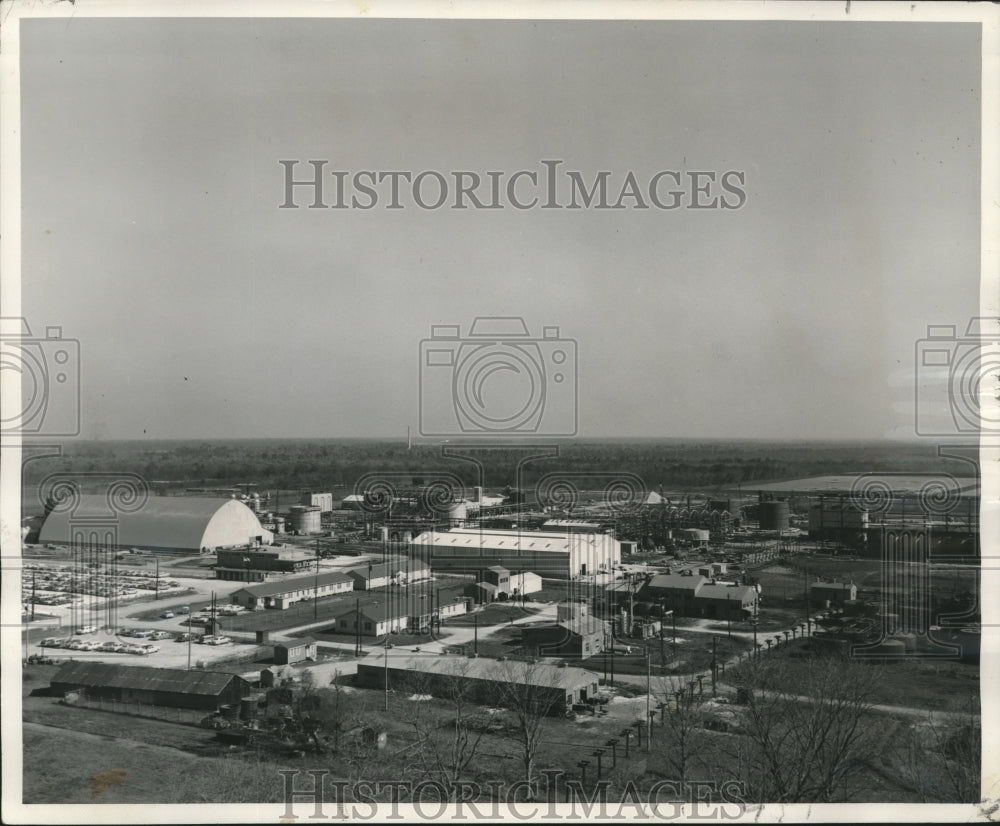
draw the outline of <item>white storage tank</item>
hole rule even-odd
[[[321,510],[319,506],[296,505],[291,507],[289,514],[289,529],[300,534],[315,534],[321,532]]]

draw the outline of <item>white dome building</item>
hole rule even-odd
[[[272,543],[273,534],[263,528],[256,514],[243,503],[235,499],[177,496],[148,497],[135,511],[114,510],[106,495],[80,495],[71,501],[56,507],[46,517],[39,534],[39,543],[109,547],[113,546],[163,551],[186,552],[211,552],[220,548]]]

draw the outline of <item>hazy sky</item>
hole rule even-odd
[[[980,54],[978,26],[941,24],[139,20],[23,21],[22,26],[23,308],[36,333],[55,323],[81,342],[84,437],[401,436],[418,421],[419,344],[434,324],[468,324],[478,315],[522,315],[534,334],[551,324],[578,343],[579,428],[582,436],[876,438],[913,433],[914,345],[929,324],[960,324],[977,313],[979,264]],[[538,171],[544,159],[559,159],[588,178],[608,169],[615,193],[629,170],[644,182],[659,170],[743,170],[747,203],[739,210],[385,210],[284,210],[281,159],[327,159],[336,170]]]

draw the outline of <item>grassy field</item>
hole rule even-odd
[[[675,657],[670,633],[668,630],[661,645],[659,638],[646,641],[650,656],[650,669],[653,676],[675,673],[687,673],[709,669],[713,658],[712,635],[701,633],[678,634],[677,652]],[[628,655],[614,654],[614,673],[645,676],[647,672],[646,660],[641,641],[628,640],[624,642],[640,652]],[[722,634],[715,636],[715,655],[719,664],[732,657],[749,649],[749,645],[744,639],[729,638]],[[609,650],[606,659],[603,653],[580,662],[581,667],[604,674],[606,665],[610,674],[612,656]]]
[[[918,659],[905,659],[899,662],[882,665],[871,664],[880,671],[876,691],[869,699],[872,704],[905,706],[929,710],[952,710],[966,708],[970,695],[978,697],[980,689],[978,665],[953,661],[940,662]],[[812,666],[813,660],[807,656],[795,657],[788,654],[801,647],[801,643],[788,649],[780,649],[769,654],[768,661],[789,671],[784,673],[794,680],[797,672],[806,673]],[[735,673],[730,671],[728,678],[735,678]]]

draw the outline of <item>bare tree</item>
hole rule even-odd
[[[443,729],[434,717],[423,714],[415,706],[406,717],[417,738],[410,766],[426,778],[438,781],[449,791],[451,800],[457,792],[456,782],[469,770],[485,733],[489,730],[496,713],[495,709],[482,709],[473,702],[474,682],[468,678],[472,661],[456,658],[450,662],[446,674],[423,674],[424,684],[419,677],[410,686],[419,693],[435,694],[447,704],[451,718]]]
[[[924,717],[913,724],[897,738],[894,749],[887,755],[886,762],[921,801],[936,803],[975,802],[980,801],[982,736],[978,694],[970,692],[965,696],[957,697],[946,711],[933,712],[928,711]]]
[[[549,685],[545,678],[552,667],[532,661],[509,660],[497,663],[491,675],[495,691],[496,705],[509,709],[516,722],[510,736],[517,741],[520,747],[524,778],[532,796],[535,758],[542,741],[542,736],[546,720],[565,706],[565,693],[563,689]]]
[[[731,745],[730,755],[735,757],[750,800],[765,802],[829,802],[849,799],[866,786],[871,762],[875,759],[883,742],[879,728],[871,724],[871,698],[882,674],[881,667],[834,657],[817,657],[804,666],[781,660],[745,663],[737,680],[748,701],[740,714],[740,733]]]
[[[706,721],[699,700],[688,691],[684,680],[674,675],[663,675],[654,682],[654,692],[666,705],[662,715],[661,731],[656,731],[651,743],[651,750],[657,759],[654,765],[662,766],[666,774],[672,779],[679,781],[682,787],[688,782],[690,770],[705,766],[705,751],[709,744],[704,725]]]

